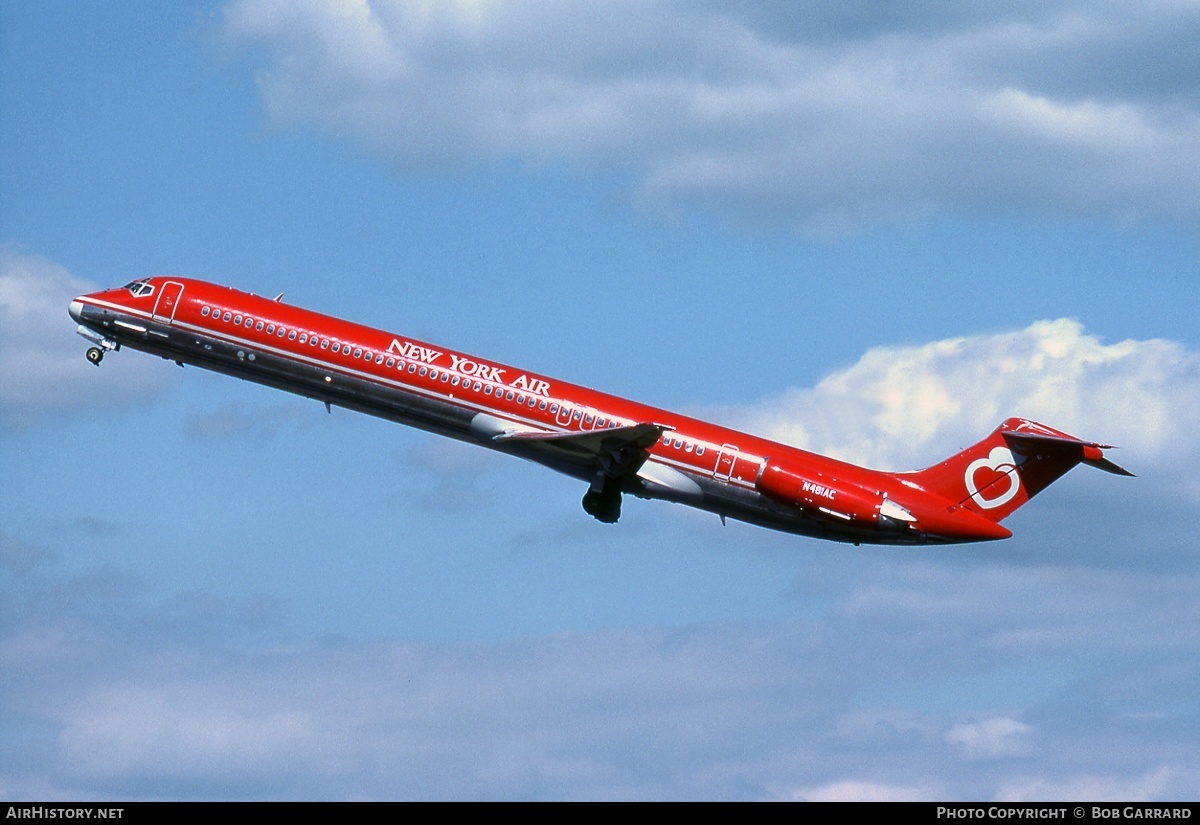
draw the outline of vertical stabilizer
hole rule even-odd
[[[1019,418],[1010,418],[983,440],[934,466],[906,475],[910,480],[958,505],[995,522],[1002,520],[1079,463],[1087,463],[1109,472],[1125,475],[1133,475],[1105,458],[1102,451],[1110,445],[1085,441],[1036,422]]]

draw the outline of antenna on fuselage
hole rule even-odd
[[[284,295],[284,292],[280,292],[273,300],[275,301],[273,302],[280,302]]]

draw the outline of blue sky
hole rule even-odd
[[[0,29],[0,797],[13,798],[1193,799],[1200,776],[1195,460],[1200,456],[1200,160],[1200,11],[1175,3],[871,4],[602,3],[22,3],[2,0]],[[671,505],[631,501],[615,528],[586,517],[578,483],[513,459],[129,351],[88,366],[65,305],[76,293],[166,271],[213,280],[726,423],[885,469],[927,466],[1016,414],[1118,445],[1135,481],[1077,470],[1010,519],[1014,539],[974,548],[851,548],[768,532]]]

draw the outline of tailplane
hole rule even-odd
[[[1134,475],[1106,458],[1103,453],[1110,445],[1084,441],[1028,419],[1010,418],[983,440],[934,466],[904,476],[922,487],[994,522],[1002,520],[1079,463],[1087,464],[1108,472],[1128,476]]]

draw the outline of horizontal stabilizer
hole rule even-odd
[[[1102,450],[1113,449],[1112,445],[1095,442],[1084,441],[1065,434],[1044,432],[1012,431],[1002,428],[1002,437],[1016,450],[1029,453],[1062,451],[1076,455],[1080,462],[1107,472],[1134,478],[1134,474],[1116,464],[1104,456]],[[1029,426],[1030,422],[1021,421],[1023,426]],[[1045,425],[1034,425],[1041,427]]]
[[[1095,459],[1085,458],[1082,463],[1110,473],[1130,477],[1136,477],[1133,473],[1116,464],[1105,457]]]

